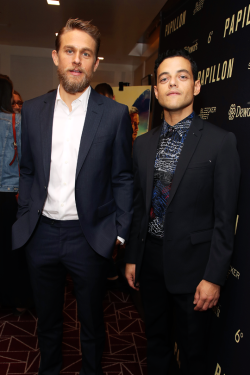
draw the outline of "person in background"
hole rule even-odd
[[[132,147],[136,138],[139,128],[139,111],[136,107],[132,106],[129,112],[129,113],[131,120],[133,132],[132,137]]]
[[[115,96],[114,96],[112,87],[109,84],[105,83],[100,83],[102,84],[98,84],[95,88],[95,91],[102,95],[114,100],[115,100]]]
[[[32,294],[24,250],[17,252],[12,251],[11,230],[12,226],[15,221],[18,207],[16,198],[19,188],[19,168],[18,164],[21,157],[21,117],[19,113],[14,116],[18,156],[15,154],[12,124],[13,110],[12,104],[13,94],[13,86],[9,77],[0,75],[0,148],[1,152],[0,157],[0,238],[1,242],[0,251],[0,303],[1,307],[12,307],[14,315],[21,315],[31,303],[32,298]]]
[[[14,89],[13,97],[12,106],[13,110],[16,114],[21,113],[22,105],[23,105],[23,101],[21,95],[15,90]]]
[[[195,62],[185,50],[173,50],[161,53],[155,63],[155,95],[164,111],[163,122],[149,132],[136,139],[133,152],[134,172],[134,212],[129,241],[126,248],[126,277],[131,287],[135,289],[140,288],[145,312],[148,375],[169,375],[169,365],[174,351],[170,333],[173,325],[172,307],[174,309],[176,320],[176,340],[179,352],[180,372],[184,375],[207,375],[207,358],[212,308],[217,304],[220,294],[220,289],[225,283],[233,250],[234,236],[240,175],[240,166],[235,135],[199,118],[193,111],[194,98],[200,93],[201,84],[197,77],[198,70]]]

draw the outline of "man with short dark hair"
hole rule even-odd
[[[98,92],[100,94],[105,96],[111,99],[115,100],[115,98],[112,87],[109,84],[105,83],[101,83],[97,85],[96,84],[95,91]]]
[[[171,307],[175,310],[178,349],[181,373],[187,375],[207,375],[206,356],[211,313],[211,308],[217,304],[220,294],[220,287],[224,284],[228,270],[233,249],[234,231],[240,171],[235,135],[198,118],[193,111],[194,97],[200,93],[200,82],[197,78],[197,65],[184,50],[165,52],[156,60],[155,69],[156,78],[155,95],[164,111],[164,123],[136,139],[133,152],[134,166],[134,211],[129,242],[126,249],[126,276],[130,286],[137,290],[140,286],[145,313],[147,344],[148,375],[166,375],[173,352],[170,332],[173,324]]]
[[[24,103],[22,111],[22,155],[20,169],[20,182],[18,219],[13,228],[13,250],[25,246],[38,318],[38,337],[41,356],[39,375],[59,375],[62,364],[61,344],[62,346],[64,290],[66,273],[69,272],[73,280],[81,329],[82,375],[102,375],[101,361],[105,337],[102,304],[108,261],[111,256],[115,243],[119,244],[127,240],[132,214],[132,196],[133,182],[131,170],[131,125],[127,107],[98,94],[90,86],[91,79],[99,64],[97,56],[100,42],[100,34],[97,28],[88,22],[70,19],[64,28],[60,30],[56,42],[56,49],[52,53],[53,61],[57,67],[60,84],[57,90]]]

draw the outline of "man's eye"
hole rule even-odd
[[[84,52],[83,54],[85,57],[89,57],[90,56],[88,52]]]
[[[180,78],[182,79],[186,79],[188,77],[185,75],[181,75]]]
[[[163,78],[161,78],[160,81],[161,82],[163,83],[167,81],[167,78],[165,77]]]
[[[73,52],[74,51],[70,50],[65,51],[70,54],[73,53]]]

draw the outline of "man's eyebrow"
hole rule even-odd
[[[81,53],[83,51],[90,51],[88,52],[94,53],[92,49],[87,47],[84,47],[80,49]],[[70,45],[65,45],[64,48],[65,49],[71,48],[72,49],[76,49],[77,47]]]
[[[189,71],[185,69],[181,69],[176,72],[178,73],[185,72],[186,73],[190,75],[191,75]],[[168,72],[163,72],[157,77],[159,78],[163,75],[171,74]]]
[[[190,75],[190,72],[188,70],[184,69],[181,69],[176,72],[178,73],[184,72]]]

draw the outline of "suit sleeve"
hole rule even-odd
[[[127,107],[125,107],[121,117],[113,145],[112,164],[112,186],[113,194],[116,204],[116,216],[117,236],[118,236],[126,240],[128,239],[129,232],[133,211],[132,207],[133,195],[133,187],[132,164],[131,158],[132,144],[132,126]]]
[[[34,173],[34,168],[32,154],[31,152],[28,131],[28,124],[26,118],[26,109],[25,102],[22,109],[21,130],[21,153],[20,170],[19,189],[18,206],[17,219],[19,218],[27,212],[29,208],[30,194],[31,189],[33,181]]]
[[[214,173],[214,213],[215,221],[209,257],[204,276],[204,279],[219,285],[223,285],[225,282],[230,263],[231,258],[233,251],[235,226],[236,220],[238,195],[240,176],[240,166],[239,157],[236,146],[236,139],[233,133],[228,133],[224,138],[219,151],[216,161]]]
[[[138,138],[135,139],[133,150],[133,162],[134,184],[134,193],[133,206],[134,210],[131,228],[130,235],[128,243],[126,247],[125,256],[125,262],[127,263],[136,264],[137,258],[138,243],[138,239],[140,232],[142,217],[144,213],[144,204],[143,195],[140,182],[138,164],[138,160],[137,156],[138,150]]]

